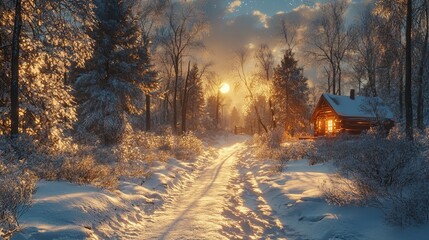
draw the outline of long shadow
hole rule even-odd
[[[190,203],[186,209],[180,213],[180,214],[170,225],[159,237],[161,239],[165,239],[169,232],[175,228],[177,224],[181,221],[183,216],[187,214],[194,206],[196,203],[200,201],[200,199],[204,197],[211,188],[216,180],[219,174],[222,167],[228,159],[238,152],[240,150],[237,150],[232,153],[224,158],[220,164],[216,167],[215,173],[212,178],[210,182],[205,189],[194,201]]]
[[[309,239],[304,235],[303,235],[296,230],[288,224],[286,218],[281,216],[281,213],[286,213],[291,214],[294,216],[303,210],[307,209],[308,204],[323,204],[324,200],[321,198],[316,198],[304,197],[298,200],[291,199],[283,192],[281,187],[274,187],[269,184],[265,184],[257,182],[259,188],[263,192],[261,196],[265,202],[272,210],[270,216],[276,219],[280,222],[283,227],[281,230],[286,238],[301,239]],[[323,220],[324,216],[318,217],[319,216],[309,217],[302,216],[300,217],[296,216],[299,222],[303,224],[306,222],[310,222],[314,223]],[[270,236],[273,234],[272,229],[265,229],[264,234]],[[295,178],[289,176],[283,179],[286,183],[291,180],[294,180]],[[311,174],[305,174],[307,179],[311,178]],[[291,207],[296,209],[287,210]],[[305,180],[302,184],[306,184]],[[267,190],[271,192],[267,194]]]
[[[255,172],[243,161],[244,165],[239,163],[237,167],[239,175],[233,185],[243,185],[243,192],[237,197],[243,200],[240,204],[239,202],[229,206],[223,213],[224,216],[233,219],[249,220],[250,225],[260,226],[258,227],[263,229],[261,233],[256,227],[256,232],[252,232],[252,229],[244,229],[248,226],[241,226],[245,228],[241,230],[236,229],[246,238],[250,234],[255,234],[262,239],[283,239],[287,238],[300,239],[306,239],[306,237],[295,230],[287,223],[287,219],[281,216],[282,211],[288,212],[287,209],[288,204],[297,204],[295,200],[290,198],[283,192],[281,187],[274,187],[268,183],[260,183],[253,175]],[[302,202],[310,202],[315,201],[320,202],[324,200],[320,199],[302,198]],[[289,176],[284,179],[280,178],[276,181],[284,181],[279,185],[284,185],[287,181],[295,179]],[[239,209],[243,207],[252,211],[252,213],[241,213]],[[229,231],[229,226],[223,226],[225,231]],[[229,216],[231,211],[239,215]],[[310,175],[303,177],[306,179],[311,179]],[[252,172],[252,175],[246,176],[247,172]],[[304,222],[310,219],[303,219]]]

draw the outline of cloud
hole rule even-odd
[[[246,1],[216,0],[193,0],[199,3],[211,26],[211,34],[204,39],[206,47],[206,52],[203,57],[199,54],[195,54],[201,63],[210,62],[214,64],[210,70],[218,74],[220,79],[227,81],[235,78],[235,73],[232,68],[236,51],[240,49],[247,49],[249,52],[249,60],[253,58],[254,51],[258,48],[260,44],[267,44],[273,51],[273,53],[276,57],[276,64],[280,62],[285,46],[282,36],[281,23],[283,19],[290,28],[295,28],[297,32],[295,39],[300,43],[295,47],[296,55],[300,66],[304,67],[306,77],[313,80],[314,85],[318,85],[318,82],[325,84],[325,78],[317,72],[321,64],[310,60],[305,54],[309,45],[305,44],[308,40],[307,34],[312,28],[313,24],[320,16],[322,12],[322,7],[324,3],[312,2],[313,4],[299,6],[294,9],[289,11],[279,8],[277,12],[272,15],[267,15],[259,9],[254,9],[249,15],[243,14],[236,10]],[[375,0],[354,0],[351,5],[346,17],[351,22],[356,21],[356,15],[364,7]],[[248,64],[254,66],[254,63]]]
[[[228,7],[227,10],[229,13],[233,13],[239,6],[241,6],[242,3],[241,0],[235,0],[231,2]]]
[[[268,19],[269,17],[265,14],[259,11],[260,10],[257,10],[253,11],[253,16],[254,16],[258,17],[260,21],[266,29],[267,28],[269,27],[268,23]]]

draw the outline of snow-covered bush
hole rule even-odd
[[[141,161],[150,163],[152,161],[166,161],[169,157],[174,157],[181,160],[187,160],[199,154],[203,151],[203,145],[200,139],[199,139],[192,133],[188,133],[184,135],[178,136],[171,134],[161,135],[157,135],[153,133],[141,132],[136,132],[136,133],[128,135],[116,149],[115,152],[118,156],[120,162],[134,161]]]
[[[58,179],[62,179],[67,180],[74,183],[81,184],[91,184],[95,186],[111,189],[117,188],[117,178],[114,169],[111,165],[97,163],[97,161],[95,161],[93,156],[85,156],[81,158],[74,158],[66,159],[62,164],[58,173]]]
[[[387,219],[391,222],[400,225],[423,222],[428,220],[429,207],[425,208],[422,204],[429,201],[429,169],[427,156],[423,155],[424,149],[420,144],[410,142],[401,136],[393,134],[386,138],[381,138],[377,135],[371,134],[363,135],[358,138],[328,140],[329,144],[323,143],[322,158],[334,160],[339,170],[339,174],[331,179],[330,183],[325,185],[324,190],[327,200],[335,204],[347,204],[370,205],[378,206],[385,211]]]
[[[19,217],[32,205],[31,197],[35,190],[37,178],[31,171],[20,171],[11,166],[6,166],[0,163],[0,236],[7,239],[11,234],[19,229]]]
[[[283,132],[274,131],[273,133],[260,135],[255,135],[253,138],[253,142],[256,147],[255,153],[258,158],[265,159],[270,159],[278,162],[275,171],[283,171],[285,166],[288,161],[302,159],[308,157],[309,152],[313,149],[313,142],[309,141],[292,141],[281,144],[281,139],[283,139]]]
[[[177,137],[177,144],[175,144],[172,150],[172,151],[177,159],[188,160],[196,156],[202,152],[203,150],[203,145],[200,139],[199,139],[191,132],[184,135]]]
[[[203,151],[203,144],[196,136],[191,133],[181,136],[177,136],[170,133],[163,135],[158,135],[154,133],[142,132],[135,132],[132,134],[127,134],[121,143],[117,145],[113,151],[117,157],[115,166],[116,174],[120,177],[126,177],[141,178],[150,175],[150,165],[155,161],[166,161],[171,158],[174,158],[182,160],[187,160],[192,158],[199,154]]]
[[[284,130],[283,128],[279,128],[272,131],[267,134],[268,146],[270,146],[272,148],[276,148],[280,147],[280,143],[281,144],[283,140]]]
[[[429,185],[426,179],[426,181],[413,184],[409,188],[405,194],[397,196],[398,195],[389,195],[389,202],[385,203],[386,206],[383,207],[387,221],[393,224],[401,226],[406,226],[424,224],[429,221]]]

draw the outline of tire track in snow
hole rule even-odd
[[[222,215],[224,198],[228,191],[227,189],[229,180],[232,174],[233,165],[237,158],[237,153],[244,148],[244,143],[238,143],[229,147],[220,148],[220,157],[199,176],[194,182],[171,198],[171,201],[165,203],[161,209],[155,211],[153,215],[145,219],[143,232],[140,227],[133,229],[129,229],[127,236],[130,239],[217,239],[222,238],[221,231],[222,227],[221,224],[226,220]],[[140,236],[135,236],[139,230]]]
[[[236,175],[230,180],[229,187],[230,191],[225,198],[225,205],[223,215],[227,218],[231,219],[233,221],[227,221],[223,226],[223,235],[229,239],[287,239],[286,228],[282,226],[282,223],[277,219],[276,214],[265,200],[256,180],[252,172],[246,170],[246,167],[242,167],[245,163],[242,155],[242,160],[235,165],[236,171]]]

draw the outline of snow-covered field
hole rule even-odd
[[[167,162],[160,162],[152,166],[152,175],[143,181],[125,179],[120,182],[119,190],[114,191],[102,190],[89,186],[81,186],[64,182],[39,182],[32,208],[22,216],[21,221],[23,230],[13,236],[13,239],[254,239],[426,239],[429,234],[429,226],[406,228],[392,227],[385,223],[383,215],[378,209],[367,207],[340,207],[327,204],[323,198],[320,186],[334,171],[332,164],[321,164],[310,166],[307,160],[289,162],[283,172],[276,171],[275,161],[262,161],[253,156],[252,147],[245,143],[249,136],[220,136],[214,144],[216,152],[208,151],[193,161],[185,162],[171,159]]]
[[[285,236],[289,239],[342,239],[346,240],[351,239],[428,239],[429,233],[429,225],[405,228],[391,226],[385,222],[383,214],[379,209],[369,207],[337,206],[327,204],[322,194],[320,187],[328,178],[330,174],[334,174],[335,168],[330,164],[319,164],[310,166],[307,160],[292,161],[288,163],[285,170],[281,173],[273,171],[273,161],[260,161],[253,157],[249,150],[242,158],[239,168],[242,176],[248,176],[247,179],[253,179],[253,192],[260,192],[259,197],[265,205],[270,207],[273,214],[284,228]],[[262,238],[267,237],[263,234]]]

